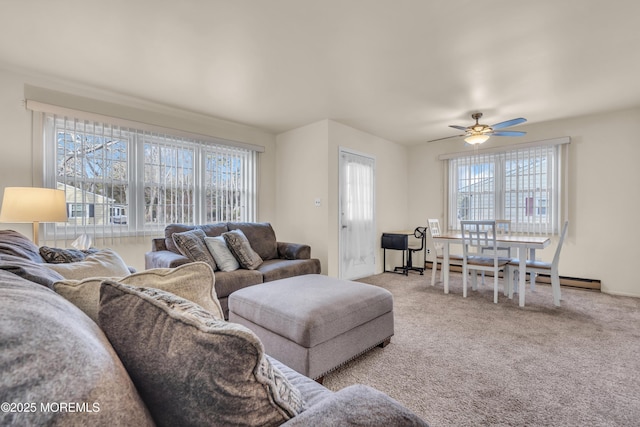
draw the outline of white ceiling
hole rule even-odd
[[[640,105],[640,0],[227,0],[0,0],[0,63],[9,66],[262,128],[277,133],[328,118],[398,143],[413,144],[460,133],[447,125],[470,125],[470,112],[482,111],[487,124],[524,116],[532,123]]]

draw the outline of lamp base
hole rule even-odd
[[[33,232],[33,241],[38,247],[39,245],[39,223],[38,221],[34,221],[32,230]]]

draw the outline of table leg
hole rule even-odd
[[[443,278],[444,286],[444,293],[447,294],[449,293],[449,273],[450,267],[449,265],[450,261],[449,246],[449,242],[445,242],[443,246],[443,262],[441,267],[442,271],[441,273]]]
[[[525,303],[526,275],[526,247],[523,246],[518,248],[519,266],[519,306],[524,307]]]

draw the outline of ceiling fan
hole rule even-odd
[[[463,137],[466,142],[473,145],[483,143],[488,140],[490,136],[522,136],[526,134],[526,132],[518,131],[495,131],[497,130],[517,125],[526,122],[526,118],[517,118],[505,121],[489,126],[484,124],[480,124],[479,119],[484,115],[479,112],[471,114],[471,117],[477,121],[473,125],[466,127],[454,125],[449,126],[453,128],[464,131],[464,134],[435,139],[427,142],[431,142],[443,140],[451,138]]]

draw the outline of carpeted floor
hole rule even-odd
[[[562,307],[553,307],[549,285],[538,285],[534,293],[527,288],[526,307],[519,308],[516,296],[512,301],[500,293],[499,304],[493,304],[492,282],[462,298],[461,274],[452,272],[451,293],[445,296],[441,282],[431,288],[427,276],[385,273],[360,280],[387,289],[394,295],[395,335],[387,348],[376,348],[325,377],[324,385],[334,391],[355,383],[366,384],[385,392],[420,415],[433,426],[468,426],[475,425],[508,426],[542,425],[557,426],[640,426],[640,298],[617,297],[596,292],[569,288],[562,288]]]

